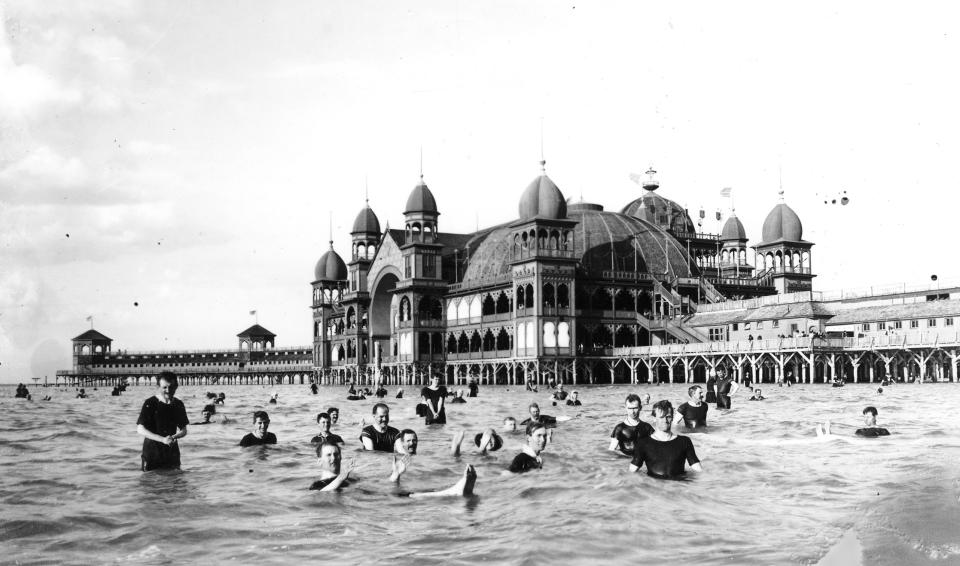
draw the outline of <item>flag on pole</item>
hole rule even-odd
[[[726,187],[722,189],[721,188],[720,195],[722,197],[729,197],[731,196],[732,188],[730,187]]]
[[[249,310],[249,315],[253,316],[257,314],[257,311],[255,310],[251,310],[250,312]]]
[[[85,318],[87,322],[92,322],[93,318],[93,316],[91,315]]]

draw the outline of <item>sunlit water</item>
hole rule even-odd
[[[709,411],[709,432],[691,435],[705,471],[685,481],[661,481],[627,471],[628,458],[606,451],[611,429],[623,416],[623,398],[631,391],[682,402],[685,386],[580,386],[582,408],[552,407],[544,395],[485,386],[468,404],[447,406],[448,424],[427,427],[415,416],[413,387],[401,401],[389,396],[394,426],[419,430],[420,450],[399,488],[410,492],[452,486],[468,462],[479,472],[475,497],[416,500],[400,497],[388,480],[391,456],[358,452],[359,418],[369,415],[373,401],[346,401],[344,388],[325,388],[316,396],[303,386],[226,388],[228,423],[193,427],[182,442],[183,472],[141,472],[135,422],[141,405],[153,388],[132,388],[119,398],[102,389],[79,401],[72,392],[32,387],[33,401],[13,399],[14,387],[0,389],[4,420],[0,434],[0,562],[47,563],[194,563],[281,564],[334,560],[342,564],[404,563],[433,564],[495,562],[516,564],[666,561],[676,564],[814,564],[852,527],[862,543],[864,564],[955,564],[960,562],[960,422],[960,385],[892,385],[879,397],[875,386],[767,388],[768,401],[750,402],[740,394],[729,412]],[[544,469],[519,476],[501,476],[523,441],[522,434],[506,437],[504,448],[490,457],[479,457],[468,440],[458,460],[449,454],[450,434],[464,428],[471,435],[486,426],[499,427],[505,414],[523,419],[529,402],[537,400],[547,414],[574,416],[560,425],[543,455]],[[345,459],[356,458],[355,483],[338,494],[307,490],[318,470],[310,438],[316,433],[315,414],[333,404],[341,408],[340,423],[333,429],[348,441]],[[813,423],[827,419],[859,425],[864,405],[877,405],[881,423],[894,433],[889,438],[816,441]],[[236,442],[251,429],[251,412],[264,407],[270,412],[278,446],[240,449]],[[185,386],[178,392],[192,420],[198,420],[206,388]],[[272,390],[281,393],[279,406],[265,405]]]

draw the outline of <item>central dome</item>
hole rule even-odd
[[[321,256],[315,267],[315,280],[341,281],[347,279],[347,268],[345,263],[341,257],[334,251],[332,242],[330,242],[330,249]]]
[[[799,216],[788,206],[785,203],[781,202],[773,208],[764,221],[762,229],[762,243],[772,243],[783,240],[795,242],[802,241],[803,228]]]
[[[523,193],[519,202],[519,219],[526,220],[533,218],[556,219],[564,219],[567,215],[567,208],[565,198],[554,182],[544,173],[532,181]]]
[[[665,273],[681,277],[696,277],[700,274],[689,260],[684,247],[672,236],[660,228],[645,221],[620,213],[603,211],[601,206],[577,203],[569,208],[569,219],[578,221],[578,225],[573,229],[575,257],[580,258],[580,268],[590,277],[599,277],[603,271],[633,271],[661,276]],[[476,239],[483,239],[478,243],[471,242],[469,249],[473,251],[462,279],[465,283],[510,274],[514,231],[510,223],[493,228]]]
[[[694,225],[685,209],[675,202],[662,196],[652,189],[645,189],[643,195],[631,202],[622,209],[622,213],[648,222],[675,234],[696,232]]]

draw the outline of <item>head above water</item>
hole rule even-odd
[[[321,443],[316,447],[316,452],[321,468],[336,474],[340,474],[341,450],[337,444],[329,443]]]
[[[413,455],[417,453],[418,439],[417,433],[411,429],[404,429],[400,434],[399,439],[401,448],[405,453]]]
[[[517,428],[517,422],[515,418],[509,416],[504,418],[503,425],[504,430],[514,432]]]
[[[539,418],[540,413],[540,409],[538,404],[534,402],[529,405],[528,409],[531,416],[535,419]]]
[[[700,397],[703,393],[702,387],[698,385],[695,385],[688,388],[688,396],[693,399]]]

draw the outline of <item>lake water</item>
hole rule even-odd
[[[141,439],[134,430],[140,406],[154,388],[131,388],[119,398],[103,388],[81,401],[71,391],[30,387],[34,400],[13,399],[14,387],[0,388],[4,420],[0,433],[0,563],[193,563],[284,564],[333,560],[343,564],[449,564],[453,563],[574,564],[653,562],[680,564],[817,564],[842,537],[859,541],[852,564],[960,564],[960,416],[960,386],[952,384],[894,385],[878,396],[875,385],[768,387],[766,402],[749,402],[741,392],[728,412],[709,411],[709,432],[691,435],[705,471],[685,481],[660,481],[627,471],[628,458],[606,451],[611,429],[623,418],[623,398],[631,391],[681,403],[685,386],[579,386],[583,407],[552,407],[546,396],[503,387],[482,387],[479,397],[447,408],[448,424],[427,427],[415,416],[413,388],[402,401],[389,397],[393,426],[414,428],[420,435],[419,453],[400,483],[403,490],[439,489],[455,483],[466,463],[474,463],[479,473],[475,497],[416,500],[400,497],[389,481],[390,455],[357,452],[360,417],[369,415],[373,401],[347,402],[343,388],[324,388],[315,396],[304,386],[225,388],[229,423],[191,427],[182,442],[183,472],[140,472]],[[523,434],[506,436],[504,448],[490,457],[479,457],[467,440],[459,460],[449,454],[450,434],[463,428],[471,435],[486,426],[499,427],[505,414],[524,419],[529,402],[539,401],[544,413],[575,417],[560,425],[543,455],[544,469],[517,476],[500,476],[524,441]],[[333,430],[347,440],[345,459],[356,458],[355,483],[338,494],[306,490],[318,473],[311,437],[316,433],[315,414],[331,405],[341,408],[340,422]],[[877,405],[880,424],[893,432],[889,438],[816,441],[814,423],[825,419],[860,425],[863,406]],[[236,442],[251,429],[251,412],[268,409],[279,445],[240,449]],[[178,392],[192,420],[198,420],[206,388],[184,386]],[[265,405],[272,391],[280,392],[279,406]]]

